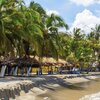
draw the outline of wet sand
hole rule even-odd
[[[49,98],[45,100],[78,100],[84,96],[90,94],[100,92],[100,79],[96,79],[96,80],[83,83],[75,84],[71,85],[68,87],[62,87],[60,86],[59,88],[55,88],[52,92],[52,90],[47,90],[49,91],[45,94],[39,95],[36,100],[43,100],[43,98],[47,97]]]

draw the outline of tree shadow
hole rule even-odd
[[[25,80],[29,80],[33,82],[30,84],[24,85],[20,84],[20,89],[16,89],[12,92],[13,91],[10,91],[11,93],[8,97],[2,96],[7,99],[3,99],[5,100],[9,100],[9,97],[13,98],[14,100],[16,95],[19,96],[20,96],[20,92],[23,91],[26,93],[28,93],[32,88],[36,87],[42,90],[48,89],[46,90],[56,91],[56,87],[54,85],[56,84],[67,89],[76,90],[82,90],[85,88],[80,86],[81,85],[76,85],[66,81],[65,79],[57,77],[58,76],[52,76],[42,75],[44,76],[30,77],[18,77],[8,78],[6,81],[6,78],[1,80],[3,80],[3,82],[16,81],[14,80],[18,81],[16,80],[20,81]],[[1,99],[3,97],[1,96],[0,96]],[[2,94],[1,92],[0,94]]]
[[[44,79],[43,80],[39,80],[35,82],[34,86],[37,87],[43,87],[54,91],[54,88],[51,86],[55,84],[57,84],[62,87],[75,90],[80,90],[84,89],[84,87],[78,86],[69,82],[68,82],[65,80],[61,78],[59,78],[55,76],[41,76],[39,77]],[[52,85],[48,85],[49,84],[50,84]],[[34,80],[33,81],[34,83]]]

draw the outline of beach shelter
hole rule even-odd
[[[57,62],[54,58],[50,57],[43,57],[41,61],[42,71],[43,69],[44,74],[53,74],[54,66],[55,63]]]
[[[0,62],[0,77],[4,77],[4,76],[6,72],[7,66],[14,60],[11,59],[9,60],[6,61],[6,60]]]
[[[24,74],[25,72],[26,76],[29,76],[31,73],[32,68],[39,68],[40,67],[40,63],[34,58],[27,57],[23,57],[23,58],[16,59],[17,64],[19,64],[18,67],[19,68],[21,72],[19,73]]]
[[[29,76],[31,71],[32,67],[40,67],[40,64],[36,59],[28,57],[21,57],[23,58],[18,58],[7,61],[3,61],[0,66],[1,70],[0,77],[4,77],[7,73],[7,75],[12,75],[17,76],[18,74],[23,75],[24,74],[28,76]],[[19,71],[20,69],[20,73]]]

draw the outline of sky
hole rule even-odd
[[[100,24],[100,0],[33,0],[36,2],[40,4],[46,11],[49,16],[52,13],[54,13],[62,17],[69,26],[70,30],[74,30],[72,29],[76,27],[79,28],[80,28],[88,33],[91,29],[92,28],[94,28],[96,24]],[[29,6],[30,1],[33,1],[31,0],[24,0],[27,6],[28,4]]]

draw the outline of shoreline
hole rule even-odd
[[[79,99],[80,100],[100,100],[100,92],[96,93],[95,93],[88,95],[86,95]]]
[[[49,90],[60,86],[67,87],[74,84],[86,82],[94,80],[98,78],[100,78],[100,75],[96,75],[82,76],[81,77],[73,75],[74,77],[75,78],[70,77],[67,75],[44,75],[46,76],[30,77],[9,77],[1,78],[0,81],[0,99],[6,100],[10,99],[8,100],[21,100],[21,98],[23,98],[23,94],[24,95],[27,95],[25,96],[27,99],[24,99],[23,100],[32,100],[31,99],[28,99],[29,98],[28,95],[27,97],[28,93],[32,94],[30,98],[33,98],[35,99],[32,99],[33,100],[35,100],[36,96],[42,94],[46,93],[48,89]],[[70,76],[72,76],[71,74]]]

